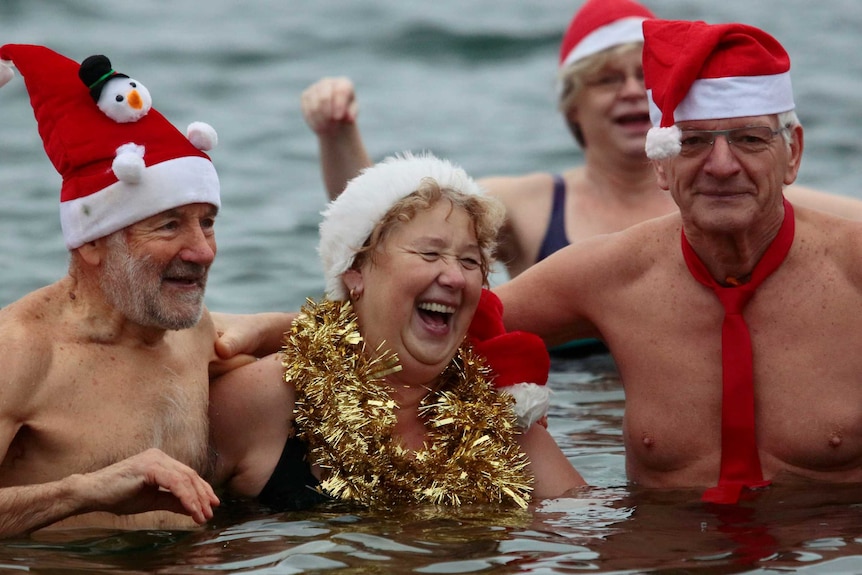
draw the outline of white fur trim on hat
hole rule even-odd
[[[206,158],[195,156],[186,156],[155,164],[144,169],[138,184],[120,181],[89,195],[60,203],[60,217],[66,245],[70,250],[172,208],[192,203],[208,203],[220,208],[219,180],[212,162]]]
[[[463,169],[428,153],[417,155],[406,152],[402,155],[389,157],[377,164],[366,169],[348,183],[344,191],[322,211],[323,220],[320,226],[320,239],[318,250],[324,269],[326,294],[329,299],[341,301],[347,299],[347,293],[341,277],[352,265],[357,252],[365,243],[376,225],[396,202],[417,190],[423,179],[432,178],[441,188],[450,188],[466,194],[481,194],[482,190]]]
[[[647,157],[654,160],[670,158],[678,155],[681,149],[681,130],[675,125],[667,128],[653,127],[647,132],[645,146],[645,150]]]
[[[507,393],[515,398],[515,412],[519,426],[525,430],[547,415],[550,403],[550,391],[546,385],[540,385],[533,383],[519,383],[498,388],[499,393]]]
[[[4,86],[7,83],[14,77],[14,70],[12,62],[7,60],[0,60],[0,87]]]
[[[620,19],[598,28],[583,38],[569,53],[563,61],[559,68],[564,68],[582,59],[604,50],[615,46],[632,42],[643,42],[642,22],[647,18],[638,16],[634,16]]]
[[[793,98],[790,72],[780,74],[755,76],[742,76],[715,78],[708,78],[695,80],[685,97],[677,106],[673,112],[674,121],[718,119],[776,114],[792,110],[795,106]]]

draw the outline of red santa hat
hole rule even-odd
[[[647,90],[653,127],[647,134],[646,155],[653,159],[672,157],[680,151],[680,132],[675,123],[683,121],[716,119],[777,114],[793,110],[794,104],[790,76],[790,61],[787,52],[775,38],[758,28],[738,23],[711,25],[704,22],[651,20],[643,22],[644,36],[643,66],[645,86]]]
[[[654,18],[653,13],[645,7],[631,0],[587,0],[574,16],[564,35],[560,50],[559,61],[560,68],[564,68],[582,59],[601,51],[621,44],[643,41],[642,23],[645,19]]]
[[[532,424],[543,419],[547,414],[550,393],[546,386],[550,368],[550,358],[543,340],[533,333],[520,331],[506,332],[502,318],[503,306],[498,296],[489,290],[483,289],[478,306],[469,329],[468,336],[476,353],[485,358],[494,375],[493,384],[500,392],[512,394],[516,399],[515,410],[519,425],[527,430]]]
[[[198,122],[190,124],[188,135],[182,134],[151,106],[148,92],[134,80],[110,70],[94,80],[86,79],[78,63],[42,46],[8,44],[0,47],[0,87],[13,77],[13,65],[23,75],[47,155],[63,179],[60,201],[61,224],[67,248],[73,249],[166,210],[191,203],[207,203],[220,207],[219,181],[211,160],[202,150],[215,146],[217,138],[211,126]],[[125,78],[135,95],[127,100],[136,107],[135,116],[117,118],[97,102],[98,88],[117,78]],[[114,104],[123,96],[116,95]]]

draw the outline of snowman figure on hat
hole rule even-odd
[[[152,107],[152,98],[148,89],[141,83],[125,74],[117,72],[112,68],[110,60],[105,55],[93,55],[86,58],[81,64],[78,75],[101,111],[109,118],[119,123],[136,122],[145,116]],[[119,180],[129,183],[139,183],[145,166],[143,146],[131,143],[119,147],[112,168]],[[217,144],[217,135],[213,127],[203,122],[194,122],[188,126],[187,137],[197,149],[205,151],[213,149]]]
[[[24,78],[45,150],[63,180],[60,192],[60,214],[64,238],[70,250],[166,210],[192,203],[205,203],[220,206],[220,187],[216,171],[206,152],[217,146],[217,135],[209,123],[193,122],[184,134],[176,129],[154,106],[149,91],[141,82],[113,70],[110,60],[102,55],[90,56],[81,64],[44,46],[21,44],[0,45],[0,87],[10,81],[18,70]]]
[[[103,55],[92,55],[85,59],[81,64],[78,74],[83,83],[87,86],[90,94],[100,110],[110,118],[119,123],[134,122],[146,115],[152,107],[152,99],[148,89],[142,84],[126,75],[113,70],[109,59]]]

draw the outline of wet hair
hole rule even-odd
[[[578,124],[568,120],[569,111],[575,104],[576,99],[586,84],[587,79],[599,72],[616,58],[634,51],[642,51],[643,42],[629,42],[614,46],[582,59],[562,69],[558,74],[558,84],[559,88],[558,109],[563,115],[571,132],[582,149],[586,147],[586,142]]]
[[[483,276],[483,283],[487,285],[498,234],[505,218],[505,209],[502,203],[495,198],[482,194],[467,194],[451,188],[442,188],[433,178],[425,177],[415,191],[396,202],[377,223],[362,248],[357,251],[351,268],[358,269],[368,258],[374,262],[374,254],[397,226],[411,221],[419,212],[430,209],[442,201],[449,201],[452,209],[459,208],[464,210],[471,219],[481,254],[481,268]]]

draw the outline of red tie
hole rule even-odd
[[[722,445],[720,475],[718,485],[707,490],[702,497],[703,501],[718,503],[737,503],[744,487],[754,488],[768,485],[770,481],[764,481],[756,443],[753,380],[753,360],[750,336],[742,311],[758,287],[784,260],[793,242],[795,223],[792,205],[784,199],[785,216],[782,225],[777,235],[753,270],[749,281],[742,285],[726,287],[719,284],[710,274],[689,243],[683,231],[682,236],[682,250],[685,261],[694,278],[714,291],[724,308],[725,314],[722,326]]]

